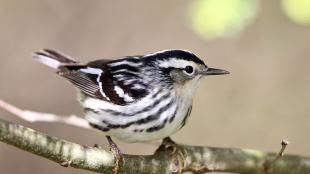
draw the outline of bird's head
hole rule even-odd
[[[148,55],[145,56],[152,62],[165,77],[172,83],[178,86],[191,86],[196,85],[199,80],[203,77],[210,75],[220,75],[229,74],[229,72],[225,70],[213,68],[208,67],[205,63],[194,54],[185,50],[181,50],[175,49],[173,50],[165,50]]]

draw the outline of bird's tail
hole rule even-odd
[[[60,68],[60,67],[74,65],[78,65],[79,63],[79,62],[68,56],[61,53],[57,52],[53,50],[45,49],[42,50],[34,53],[33,56],[35,59],[44,64],[48,66],[57,70],[61,69]]]

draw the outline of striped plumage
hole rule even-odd
[[[34,57],[43,63],[57,70],[58,74],[64,77],[74,84],[79,92],[79,100],[84,109],[86,117],[91,126],[124,141],[131,142],[147,141],[159,139],[169,136],[184,126],[191,111],[193,96],[200,78],[204,75],[228,74],[228,72],[224,70],[209,68],[195,55],[189,51],[181,50],[166,50],[143,56],[130,56],[112,60],[99,60],[93,61],[87,64],[81,64],[75,60],[69,57],[54,51],[45,49],[45,50],[35,53]]]

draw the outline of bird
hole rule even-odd
[[[100,59],[84,64],[65,54],[49,49],[44,49],[33,54],[33,57],[40,62],[56,70],[57,74],[71,82],[78,91],[78,100],[83,108],[86,119],[90,126],[103,132],[107,135],[108,140],[112,141],[110,136],[115,137],[120,140],[128,143],[150,141],[162,139],[170,136],[182,128],[186,123],[191,113],[193,103],[193,99],[197,86],[203,77],[211,75],[219,75],[230,74],[226,70],[208,67],[203,60],[190,51],[179,49],[169,49],[156,52],[150,54],[133,56],[127,56],[114,59]]]

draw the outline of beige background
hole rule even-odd
[[[310,127],[310,80],[309,75],[310,57],[310,29],[290,23],[280,10],[278,1],[262,1],[260,13],[253,23],[238,37],[208,41],[200,39],[191,29],[187,19],[188,1],[124,1],[48,0],[44,1],[34,0],[25,1],[9,0],[0,0],[0,98],[23,108],[59,114],[81,114],[81,109],[75,99],[75,90],[68,82],[54,74],[50,69],[32,60],[31,52],[44,48],[53,48],[69,54],[84,62],[97,58],[111,58],[126,55],[142,54],[168,48],[181,48],[191,50],[203,58],[208,65],[229,70],[231,75],[206,78],[201,84],[194,100],[194,108],[188,124],[172,138],[178,142],[196,145],[248,148],[274,152],[278,150],[281,139],[285,138],[291,141],[286,153],[310,155],[309,149],[310,145],[309,133]],[[0,142],[0,173],[18,174],[23,173],[47,173],[52,174],[89,173],[71,168],[62,168],[57,164],[7,145]],[[104,136],[95,132],[58,124],[35,124],[27,123],[0,109],[1,118],[25,125],[57,137],[87,145],[100,144],[105,147],[107,143]],[[124,153],[141,154],[150,154],[156,147],[152,145],[138,144],[128,144],[116,141]]]

